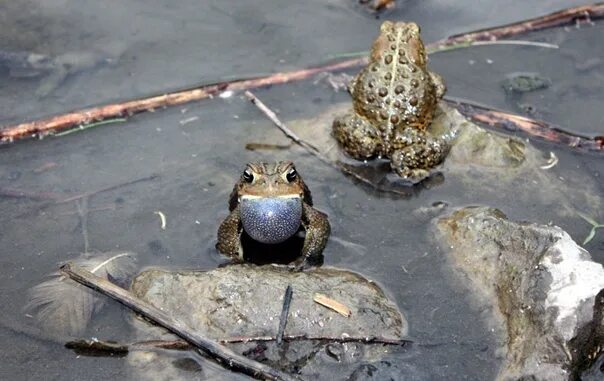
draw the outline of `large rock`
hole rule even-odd
[[[331,268],[320,268],[305,272],[292,272],[281,266],[231,265],[209,271],[173,271],[154,269],[145,271],[135,278],[131,287],[134,294],[178,318],[199,333],[216,340],[241,336],[250,337],[277,336],[284,292],[288,284],[292,285],[293,295],[285,331],[286,336],[302,335],[332,337],[383,337],[391,339],[400,339],[407,334],[407,322],[393,302],[388,299],[377,285],[355,273]],[[290,341],[278,348],[273,342],[228,344],[232,349],[281,369],[311,377],[330,375],[331,379],[345,379],[359,367],[378,361],[397,347],[356,343],[332,343],[314,341]],[[138,352],[129,356],[130,362],[151,379],[176,379],[190,375],[191,370],[183,370],[172,361],[150,353]],[[167,331],[138,319],[134,319],[138,339],[175,339]],[[352,316],[346,317],[313,301],[314,293],[321,293],[348,306],[352,311]]]
[[[455,212],[451,215],[437,221],[436,225],[453,266],[461,272],[463,278],[468,280],[479,301],[492,306],[494,327],[503,327],[502,345],[506,355],[498,376],[499,380],[573,380],[584,369],[592,364],[601,351],[604,337],[603,314],[604,296],[595,297],[604,287],[604,268],[591,260],[589,253],[575,243],[568,234],[558,227],[517,223],[507,220],[506,216],[498,210],[484,207],[469,207]]]

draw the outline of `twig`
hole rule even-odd
[[[117,210],[115,204],[109,204],[107,205],[103,205],[98,207],[92,208],[88,207],[88,213],[100,212],[105,211],[113,211]],[[78,214],[77,210],[76,212],[70,211],[65,211],[67,212],[62,212],[57,214],[60,215],[64,216]]]
[[[117,189],[122,187],[132,185],[141,182],[153,180],[159,177],[159,175],[151,175],[122,183],[113,185],[107,187],[92,191],[86,192],[76,195],[65,198],[61,200],[57,201],[57,203],[67,203],[73,201],[78,200],[85,197],[89,197],[101,193]]]
[[[343,343],[354,342],[371,344],[397,345],[401,346],[412,343],[412,340],[404,339],[394,339],[374,336],[366,337],[336,336],[324,336],[302,335],[284,335],[283,340],[286,341],[319,341]],[[276,337],[266,336],[258,336],[256,337],[232,337],[219,340],[221,343],[260,342],[266,342],[275,341]]]
[[[537,47],[540,48],[559,49],[559,45],[549,43],[526,40],[493,40],[489,41],[465,41],[447,45],[433,45],[436,43],[431,43],[427,45],[426,52],[428,54],[442,53],[460,49],[469,48],[477,46],[508,45]],[[334,54],[327,57],[331,59],[336,59],[356,57],[364,57],[370,54],[369,50],[364,51],[360,51]]]
[[[507,113],[503,111],[490,109],[485,106],[470,101],[447,97],[446,101],[456,108],[460,112],[474,121],[484,123],[490,126],[510,131],[516,131],[520,130],[533,137],[537,137],[550,142],[584,150],[591,151],[604,152],[604,137],[598,136],[593,138],[577,134],[567,132],[558,127],[545,122],[513,114]]]
[[[153,322],[167,329],[217,360],[225,367],[239,370],[254,377],[272,380],[296,380],[296,378],[268,366],[242,356],[214,341],[200,335],[180,321],[172,317],[165,312],[146,302],[137,298],[127,291],[102,278],[95,275],[88,271],[70,263],[61,266],[61,271],[75,281],[100,292],[105,295],[119,302]]]
[[[87,356],[99,357],[104,356],[121,357],[125,356],[129,353],[130,349],[128,345],[121,344],[109,341],[101,341],[93,339],[94,340],[76,340],[65,343],[65,347],[72,350],[77,354]]]
[[[109,124],[122,123],[128,120],[124,118],[116,118],[114,119],[108,119],[97,122],[79,126],[75,128],[63,131],[59,133],[54,134],[55,137],[60,137],[68,135],[72,133],[87,130],[96,127]]]
[[[276,114],[269,108],[250,91],[245,91],[245,96],[265,114],[286,136],[292,140],[297,144],[301,146],[311,153],[320,154],[320,150],[311,144],[305,141],[300,138],[291,130],[283,123],[280,121]]]
[[[183,340],[151,340],[135,342],[128,344],[92,339],[94,340],[77,340],[66,343],[66,347],[82,354],[86,354],[94,356],[104,355],[105,356],[120,355],[126,352],[137,350],[165,349],[170,350],[190,350],[195,347]],[[341,337],[319,336],[295,335],[284,335],[283,341],[291,342],[306,341],[315,341],[339,343],[343,343],[356,342],[366,344],[405,346],[414,342],[406,339],[396,339],[377,337]],[[258,342],[267,342],[276,341],[277,337],[265,336],[260,336],[256,337],[235,337],[216,340],[220,343],[227,344]]]
[[[152,97],[132,100],[124,102],[86,109],[39,120],[6,127],[0,130],[0,142],[11,142],[18,139],[36,136],[40,137],[76,126],[88,124],[110,118],[118,118],[156,109],[179,105],[208,98],[227,90],[234,91],[240,91],[303,80],[322,72],[334,72],[362,66],[367,64],[367,58],[363,57],[296,71],[277,73],[269,76],[204,85],[194,88]],[[565,25],[582,20],[593,20],[604,16],[604,3],[596,3],[567,9],[520,22],[453,36],[425,45],[428,51],[436,52],[449,46],[474,41],[492,41],[533,31]]]
[[[318,293],[313,294],[313,300],[317,303],[330,309],[346,317],[349,317],[353,314],[349,307],[338,301],[328,297],[325,295]]]
[[[508,37],[541,30],[549,28],[562,26],[582,21],[590,21],[604,16],[604,3],[596,3],[594,4],[586,5],[568,8],[542,16],[518,22],[456,35],[447,38],[427,45],[428,50],[440,46],[444,46],[471,41],[493,41]]]
[[[433,46],[431,44],[427,51],[428,54],[441,53],[464,48],[469,48],[479,46],[508,45],[521,46],[527,46],[554,49],[559,49],[558,45],[548,43],[523,40],[493,40],[491,41],[468,41],[445,45]]]
[[[84,253],[89,253],[89,245],[88,226],[87,228],[88,222],[88,197],[83,197],[83,198],[76,200],[76,205],[78,214],[80,218],[80,222],[82,234],[84,242]],[[93,269],[92,273],[96,272]]]
[[[132,255],[131,253],[127,252],[119,254],[115,255],[114,255],[102,262],[97,265],[92,269],[89,271],[94,274],[94,273],[100,269],[101,269],[106,266],[113,261],[120,258]]]
[[[245,148],[247,150],[253,151],[262,150],[285,150],[291,148],[292,143],[290,143],[286,145],[270,144],[266,143],[259,143],[249,142],[251,143],[246,143]]]
[[[13,198],[24,198],[34,200],[55,200],[61,199],[65,195],[51,192],[35,192],[17,189],[7,188],[0,188],[0,197]]]
[[[284,296],[283,305],[279,323],[278,334],[277,332],[276,341],[277,345],[280,345],[283,339],[285,329],[287,322],[289,311],[293,293],[292,288],[290,284],[288,284]]]

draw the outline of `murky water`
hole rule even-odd
[[[64,136],[0,147],[0,190],[27,192],[29,197],[1,197],[0,341],[5,349],[0,356],[0,379],[100,379],[132,377],[122,359],[79,357],[59,344],[33,333],[33,322],[22,312],[28,289],[56,269],[57,262],[72,259],[85,250],[129,250],[139,253],[139,265],[212,268],[225,261],[214,249],[217,224],[227,215],[227,198],[245,162],[255,160],[293,159],[313,194],[316,206],[330,215],[334,238],[325,251],[325,264],[352,269],[380,283],[406,314],[417,345],[393,352],[391,362],[410,365],[420,379],[493,379],[499,363],[495,338],[488,325],[488,315],[472,303],[462,282],[454,276],[430,236],[429,221],[413,211],[442,200],[452,207],[481,203],[502,208],[511,219],[558,224],[580,242],[588,233],[589,225],[577,218],[558,219],[554,205],[517,205],[513,189],[502,189],[500,199],[485,199],[479,191],[464,193],[446,183],[407,199],[382,194],[358,184],[295,147],[285,151],[246,151],[245,143],[269,139],[286,141],[245,98],[217,99],[141,115],[122,123]],[[204,2],[129,1],[109,6],[94,1],[40,1],[0,2],[0,18],[7,27],[1,30],[0,49],[30,51],[55,57],[75,52],[95,53],[84,60],[79,54],[68,62],[83,62],[81,69],[70,72],[45,96],[34,95],[52,74],[42,72],[27,78],[11,76],[8,70],[0,71],[0,123],[10,123],[82,107],[211,81],[303,67],[325,61],[330,54],[366,50],[382,21],[358,8],[353,0],[306,1],[277,6],[272,2]],[[535,33],[526,38],[558,44],[560,49],[502,46],[467,49],[433,55],[430,63],[449,83],[449,94],[516,112],[527,112],[577,132],[601,135],[604,70],[602,44],[597,44],[603,27],[599,25]],[[382,18],[418,20],[426,42],[451,34],[525,18],[580,3],[573,1],[546,1],[537,6],[520,1],[494,2],[466,9],[458,2],[398,2],[398,8]],[[311,80],[256,92],[285,120],[315,115],[336,102],[348,100],[348,95]],[[604,191],[602,158],[535,141],[543,151],[555,151],[561,162],[552,170],[562,178],[579,171],[593,177]],[[99,315],[83,336],[127,342],[130,338],[122,307],[112,304]],[[550,88],[511,99],[499,85],[510,72],[536,72],[552,81]],[[601,231],[586,247],[598,261],[604,262],[604,239]],[[71,196],[101,190],[119,184],[125,185],[85,197],[86,201],[56,202]],[[164,212],[168,227],[162,231],[156,211]],[[78,205],[88,209],[85,225],[78,211]],[[593,210],[593,218],[604,220],[602,212]]]

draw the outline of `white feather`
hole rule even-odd
[[[29,301],[25,308],[33,314],[40,325],[49,334],[53,333],[63,336],[70,336],[82,333],[90,321],[94,313],[99,311],[103,306],[105,298],[88,288],[62,275],[58,272],[50,274],[50,279],[32,288],[29,294]],[[128,252],[110,252],[106,253],[94,254],[87,253],[71,262],[92,272],[96,275],[116,283],[124,284],[135,271],[135,254]]]

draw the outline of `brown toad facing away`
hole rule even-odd
[[[249,163],[231,193],[229,204],[230,215],[219,226],[217,248],[222,253],[238,261],[243,261],[243,249],[241,243],[241,235],[244,230],[253,240],[267,244],[274,244],[282,242],[293,236],[301,229],[306,231],[300,259],[296,261],[298,265],[305,265],[309,259],[314,260],[321,255],[330,234],[330,225],[325,214],[313,208],[311,195],[309,190],[297,172],[292,162],[285,161],[276,163]]]
[[[416,23],[394,22],[387,21],[382,24],[380,34],[373,44],[369,64],[358,74],[349,87],[353,100],[353,110],[347,114],[336,118],[333,124],[333,133],[347,154],[356,159],[364,160],[376,157],[385,157],[390,159],[393,170],[403,178],[415,181],[421,180],[429,175],[430,169],[442,162],[448,151],[447,143],[442,137],[432,135],[425,130],[432,120],[438,100],[444,95],[445,87],[440,77],[426,68],[427,60],[423,43],[420,38],[420,30]]]

